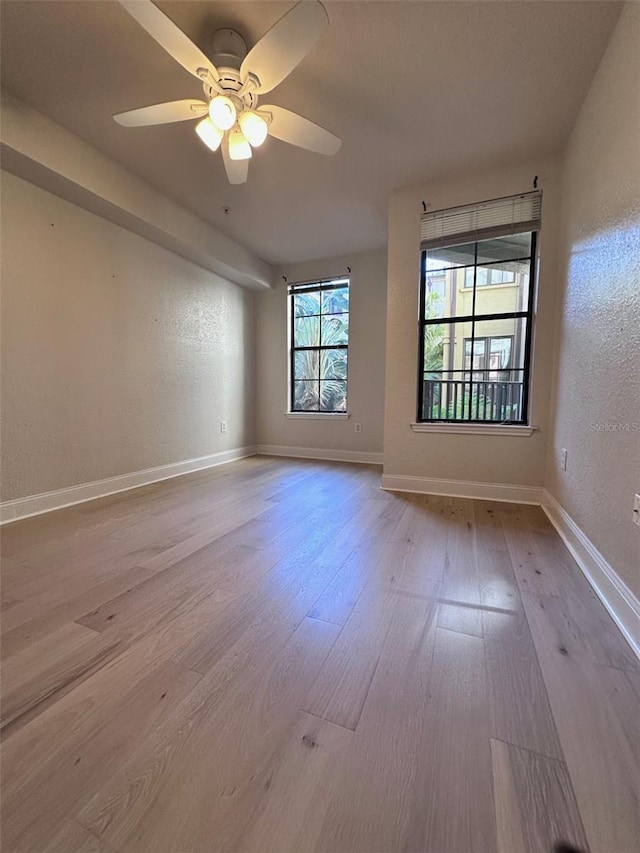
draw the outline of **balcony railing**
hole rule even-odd
[[[520,422],[523,418],[524,383],[520,381],[493,380],[439,380],[430,379],[424,380],[423,393],[423,419],[428,420],[448,420],[504,422]]]

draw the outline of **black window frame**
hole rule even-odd
[[[348,411],[349,380],[348,382],[349,362],[348,354],[349,346],[351,308],[350,301],[350,277],[342,277],[337,279],[315,281],[290,284],[287,291],[289,319],[289,413],[303,415],[345,415]],[[305,409],[295,408],[295,357],[297,352],[306,351],[318,352],[319,371],[321,362],[320,355],[322,351],[344,349],[347,355],[346,362],[346,375],[344,380],[346,388],[344,409]],[[319,346],[295,346],[295,296],[303,293],[320,292],[346,288],[349,293],[349,310],[345,312],[330,312],[322,313],[322,307],[318,315],[306,315],[311,317],[315,316],[319,317]],[[335,316],[347,313],[349,320],[346,344],[338,344],[322,345],[322,316]],[[318,375],[318,384],[322,381]]]
[[[531,234],[530,257],[501,259],[500,263],[529,262],[529,285],[527,310],[486,314],[475,314],[477,287],[474,281],[472,314],[449,317],[425,318],[426,285],[427,275],[438,271],[427,271],[427,248],[422,248],[420,256],[419,318],[418,326],[419,332],[418,382],[417,399],[417,423],[430,424],[464,424],[529,426],[529,420],[531,365],[537,262],[538,229],[525,229],[518,233]],[[472,407],[470,403],[468,416],[457,418],[424,418],[424,397],[425,373],[431,374],[440,372],[444,374],[459,373],[464,377],[467,372],[464,368],[464,349],[463,351],[463,370],[425,371],[424,359],[425,355],[424,349],[425,329],[428,325],[447,325],[452,326],[466,322],[472,323],[472,340],[476,339],[475,333],[475,323],[494,320],[525,319],[525,334],[523,368],[510,368],[511,372],[523,373],[521,418],[500,420],[476,417],[472,417]],[[478,264],[478,244],[490,238],[479,236],[474,245],[474,263],[456,266],[455,271],[463,270],[463,282],[466,281],[466,269],[486,266],[486,262]],[[448,245],[453,246],[459,245],[453,237]],[[473,345],[470,357],[473,365]],[[470,244],[471,240],[465,239],[464,244]],[[482,334],[478,339],[487,336]]]

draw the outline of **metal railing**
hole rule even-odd
[[[423,387],[423,418],[427,420],[446,420],[508,422],[521,421],[523,409],[524,383],[520,381],[502,380],[478,380],[469,378],[465,380],[444,380],[425,379]]]

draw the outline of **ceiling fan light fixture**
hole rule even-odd
[[[229,130],[234,124],[236,120],[236,108],[231,99],[223,95],[218,95],[212,99],[209,105],[209,115],[213,123],[222,131]]]
[[[214,152],[218,149],[222,141],[224,134],[213,122],[208,116],[198,123],[195,128],[196,132],[204,144]]]
[[[229,133],[229,156],[231,160],[242,160],[249,159],[252,155],[251,146],[242,132],[238,130],[234,130]]]
[[[250,110],[245,110],[240,116],[239,121],[240,127],[244,135],[252,147],[259,147],[265,141],[268,130],[268,126],[265,120],[255,112]]]

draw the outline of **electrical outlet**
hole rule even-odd
[[[220,432],[224,434],[225,433],[227,432],[227,422],[225,421],[220,421]]]
[[[355,422],[354,425],[354,429],[356,433],[361,433],[362,431],[362,424],[358,422]]]
[[[560,456],[560,466],[561,470],[566,471],[567,469],[567,455],[568,453],[566,448],[562,448]]]
[[[640,494],[635,494],[634,499],[633,520],[635,525],[640,526]]]

